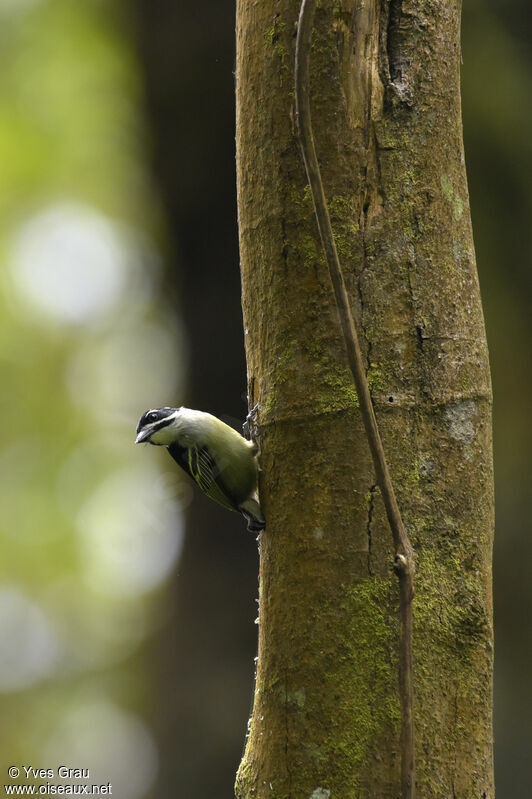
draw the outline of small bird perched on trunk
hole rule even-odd
[[[164,407],[147,411],[140,419],[137,428],[136,443],[149,443],[155,445],[166,446],[171,456],[194,480],[204,493],[228,509],[238,511],[245,517],[250,531],[258,532],[265,527],[265,521],[258,501],[257,485],[258,473],[256,443],[247,440],[236,431],[211,414],[186,408]]]

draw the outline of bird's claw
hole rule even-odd
[[[243,425],[244,437],[248,440],[255,441],[257,440],[258,432],[257,418],[258,414],[259,404],[258,402],[249,412]]]

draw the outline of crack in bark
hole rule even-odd
[[[365,146],[366,152],[364,173],[362,185],[364,198],[359,217],[359,229],[361,233],[362,247],[362,266],[358,278],[357,285],[361,309],[360,320],[360,327],[366,346],[366,362],[367,370],[369,370],[371,365],[371,355],[372,345],[367,333],[363,320],[365,305],[362,288],[362,278],[364,274],[369,268],[367,250],[368,248],[366,238],[368,222],[368,214],[370,206],[369,187],[368,175],[369,167],[369,157],[371,144],[369,138]],[[371,106],[371,87],[368,96],[368,106]]]
[[[388,7],[388,18],[386,32],[386,48],[389,72],[391,82],[395,84],[402,82],[402,66],[400,52],[400,38],[399,33],[401,21],[403,0],[389,0]]]
[[[403,45],[406,28],[404,21],[406,15],[403,12],[403,0],[381,0],[378,64],[378,71],[385,90],[385,102],[390,106],[398,102],[408,106],[413,106],[413,95],[404,69],[410,64],[403,55]]]
[[[282,241],[283,245],[282,248],[281,253],[284,263],[285,268],[285,272],[288,273],[288,245],[286,231],[286,222],[284,214],[281,217],[281,229]]]
[[[407,268],[407,280],[412,318],[415,330],[416,346],[421,356],[425,355],[424,346],[424,341],[429,339],[431,336],[424,335],[425,325],[422,319],[422,324],[416,324],[417,308],[417,303],[412,282],[412,269],[417,267],[417,256],[414,245],[412,260],[408,259]],[[418,374],[421,392],[424,396],[429,396],[430,392],[430,379],[426,372],[425,361],[424,357],[417,358],[418,364]],[[413,218],[414,224],[419,228],[417,217],[414,211]]]
[[[371,364],[371,342],[368,336],[363,320],[365,305],[361,283],[362,274],[367,270],[367,262],[365,236],[365,231],[362,227],[362,246],[363,250],[362,261],[362,268],[358,278],[357,284],[360,306],[360,328],[366,347],[366,367],[368,371]]]
[[[371,358],[372,344],[363,321],[365,305],[362,287],[362,278],[368,267],[368,249],[367,240],[368,220],[373,194],[379,196],[379,186],[380,164],[373,165],[377,176],[377,187],[373,186],[369,178],[370,172],[370,160],[375,151],[376,140],[374,127],[371,123],[372,115],[373,83],[373,72],[370,68],[367,72],[367,84],[364,91],[365,100],[363,134],[363,146],[365,151],[361,193],[363,198],[358,222],[362,245],[362,267],[358,276],[357,286],[361,310],[360,323],[360,330],[366,346],[366,366],[368,371],[371,365]],[[372,34],[366,34],[364,41],[364,54],[369,63],[371,56]],[[374,28],[374,13],[372,5],[369,11],[370,15],[368,27],[371,32]]]
[[[371,567],[372,547],[372,534],[371,527],[374,511],[374,502],[377,485],[373,484],[370,488],[369,495],[369,499],[368,516],[366,528],[368,541],[368,556],[367,560],[368,564],[368,570],[369,576],[374,576],[374,573]]]

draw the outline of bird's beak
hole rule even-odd
[[[146,442],[144,441],[148,440],[151,435],[153,431],[149,428],[144,428],[146,429],[141,430],[138,434],[135,441],[136,444]]]

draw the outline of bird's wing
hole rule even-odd
[[[212,455],[206,446],[198,447],[194,446],[187,448],[174,443],[168,446],[169,453],[174,459],[194,480],[203,492],[216,501],[231,510],[237,510],[237,503],[232,497],[224,483],[219,470]]]

